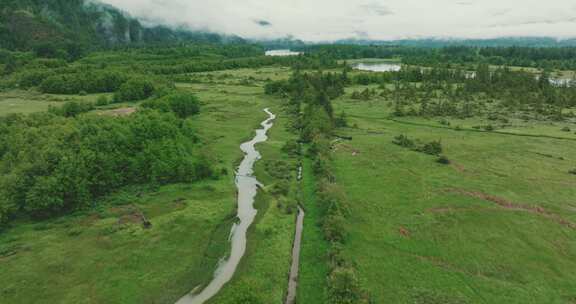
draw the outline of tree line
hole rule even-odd
[[[457,65],[476,65],[481,63],[504,66],[513,66],[569,70],[576,70],[576,47],[571,46],[559,47],[534,47],[520,46],[498,47],[484,47],[460,45],[453,45],[438,47],[430,47],[402,45],[367,45],[337,44],[335,45],[316,45],[296,47],[297,50],[305,51],[310,56],[321,58],[325,60],[341,60],[367,58],[402,58],[403,62],[412,65],[420,65],[424,66],[439,65],[450,67]]]
[[[278,95],[285,97],[287,110],[293,121],[292,130],[300,135],[300,141],[308,145],[306,157],[311,158],[313,170],[316,180],[315,184],[322,213],[321,224],[325,239],[330,245],[327,262],[330,269],[327,279],[329,302],[337,304],[352,303],[369,303],[369,297],[360,285],[357,271],[352,261],[342,253],[342,249],[347,240],[346,222],[349,215],[349,209],[345,193],[336,183],[331,167],[331,149],[330,142],[339,119],[334,113],[331,100],[344,94],[345,79],[336,73],[303,73],[297,69],[289,80],[269,83],[266,87],[266,93]]]

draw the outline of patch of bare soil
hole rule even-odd
[[[145,228],[150,228],[152,225],[150,221],[146,217],[142,211],[137,207],[133,205],[130,205],[123,210],[118,220],[118,224],[122,225],[127,224],[136,224],[141,225]]]
[[[540,206],[534,205],[523,204],[511,201],[504,198],[481,192],[477,191],[469,191],[461,189],[447,189],[447,192],[457,193],[463,195],[480,199],[494,203],[501,207],[509,210],[522,211],[527,212],[541,216],[554,221],[564,226],[574,229],[576,229],[576,223],[571,222],[563,218],[559,215],[549,211]]]
[[[186,199],[184,198],[179,198],[173,201],[173,202],[175,210],[179,210],[184,209],[187,205]]]
[[[351,146],[347,144],[339,143],[335,144],[334,145],[332,148],[334,152],[338,152],[340,150],[351,153],[353,157],[361,153],[360,152],[360,151]]]
[[[434,213],[453,213],[457,212],[482,211],[499,211],[503,210],[500,208],[496,208],[476,207],[436,207],[434,208],[430,208],[426,210],[427,212]]]
[[[404,227],[400,227],[398,230],[399,233],[404,237],[409,238],[411,234],[409,230]]]
[[[475,168],[469,169],[471,168],[467,168],[463,165],[454,161],[451,161],[450,166],[456,171],[461,174],[464,174],[468,176],[479,176],[479,171]],[[491,173],[500,177],[505,177],[505,175],[500,174],[496,172],[492,171]]]
[[[86,226],[90,226],[94,223],[100,220],[101,218],[100,214],[96,213],[90,215],[85,217],[81,222],[81,225]]]
[[[132,107],[127,107],[125,108],[121,108],[107,111],[102,113],[104,115],[114,116],[117,117],[124,116],[128,116],[136,112],[137,110],[136,108]]]

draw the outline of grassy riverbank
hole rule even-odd
[[[296,159],[281,150],[287,142],[295,136],[286,130],[288,119],[279,106],[272,105],[270,110],[277,115],[274,125],[269,131],[269,140],[256,146],[263,158],[255,164],[255,174],[263,186],[258,195],[255,204],[258,211],[257,217],[249,232],[247,251],[232,281],[214,298],[208,303],[240,303],[237,301],[249,301],[245,303],[282,303],[286,292],[291,258],[290,254],[295,226],[295,209],[287,210],[287,204],[294,205],[290,192],[286,195],[277,193],[277,189],[283,181],[282,174],[289,174],[288,182],[292,182],[295,177]],[[289,169],[284,172],[283,168]]]
[[[191,119],[206,149],[219,160],[218,167],[225,168],[229,173],[218,180],[211,180],[189,185],[183,184],[164,186],[159,188],[133,187],[108,197],[98,209],[81,212],[51,220],[36,222],[20,219],[0,234],[0,266],[3,270],[0,279],[1,302],[14,303],[172,303],[186,292],[210,279],[218,261],[228,249],[228,235],[235,213],[236,204],[233,171],[242,155],[239,144],[252,137],[254,131],[266,116],[262,109],[274,105],[272,101],[265,99],[259,85],[197,83],[177,85],[181,89],[196,93],[203,104],[201,114]],[[251,271],[239,272],[243,280],[266,282],[275,289],[262,289],[265,299],[281,299],[286,288],[284,282],[289,269],[289,258],[293,227],[293,215],[281,212],[269,194],[259,195],[257,206],[262,208],[257,225],[250,233],[249,252],[242,267]],[[283,158],[279,150],[289,135],[283,129],[283,119],[279,118],[277,126],[272,130],[270,143],[258,147],[266,159]],[[256,169],[264,184],[272,184],[274,180],[266,176],[260,163]],[[152,223],[151,229],[144,229],[138,215],[143,213]],[[271,273],[276,280],[269,282]],[[237,293],[231,284],[232,294]],[[29,111],[44,110],[39,107]]]

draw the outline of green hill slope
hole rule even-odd
[[[242,39],[235,37],[226,37],[212,33],[173,29],[161,26],[149,27],[142,25],[139,20],[129,16],[124,12],[109,5],[90,0],[0,0],[0,48],[16,50],[27,50],[50,44],[69,50],[72,45],[86,47],[102,46],[111,47],[125,45],[190,41],[218,43],[230,40],[237,42]]]

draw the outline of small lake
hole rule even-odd
[[[566,86],[571,87],[573,86],[575,82],[573,79],[561,78],[550,78],[549,80],[552,85],[560,87],[561,86]]]
[[[359,70],[363,71],[382,72],[396,72],[401,70],[401,64],[396,62],[362,62],[353,65],[353,68]]]
[[[288,49],[283,49],[285,50],[270,50],[265,52],[265,55],[268,56],[297,56],[303,54],[302,52],[295,52]]]

